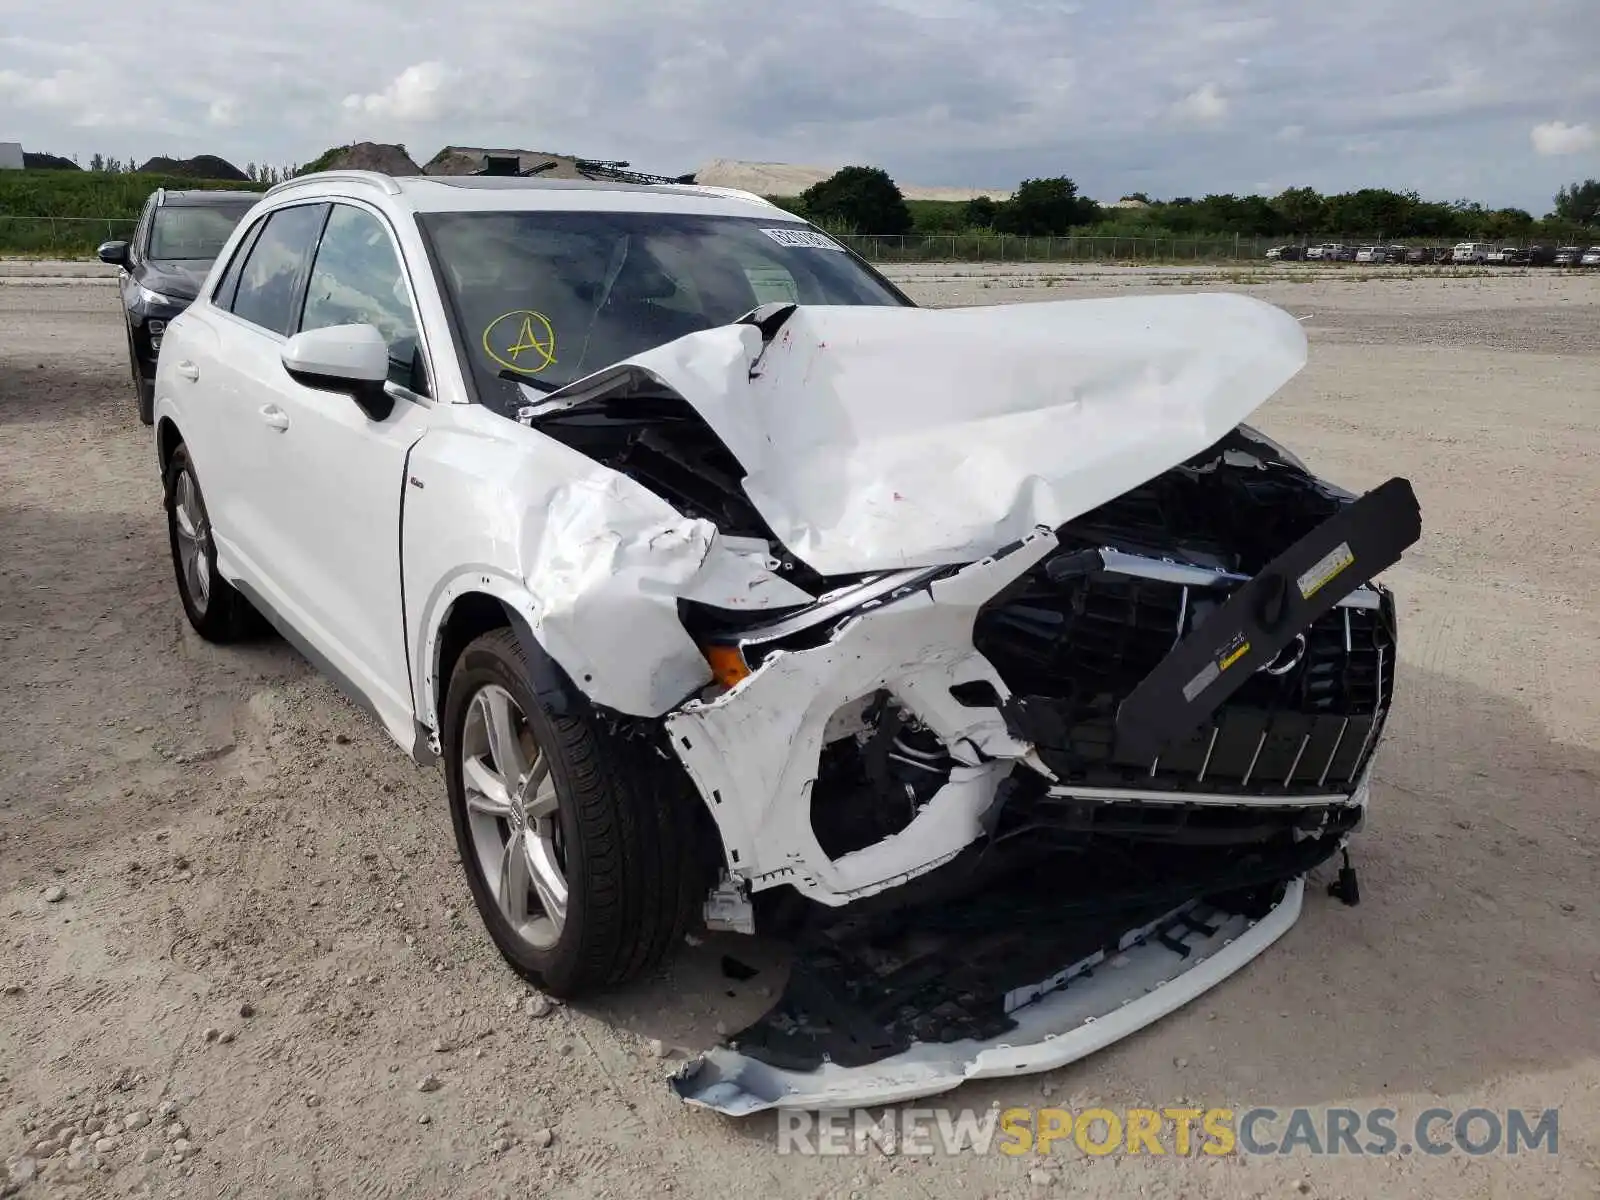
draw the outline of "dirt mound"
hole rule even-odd
[[[215,180],[249,181],[246,173],[220,157],[209,155],[199,155],[188,159],[177,160],[162,156],[153,157],[138,168],[138,172]]]
[[[838,168],[834,167],[715,159],[704,164],[694,174],[699,184],[736,188],[767,196],[797,196],[812,185],[832,176]],[[962,201],[984,196],[997,200],[1009,199],[1010,190],[916,185],[897,181],[903,196],[908,199]]]
[[[23,152],[23,164],[25,169],[44,170],[80,170],[80,165],[67,158],[43,152]]]
[[[402,145],[367,142],[359,142],[331,148],[300,170],[301,174],[325,170],[367,170],[395,176],[409,176],[421,174],[421,170]]]

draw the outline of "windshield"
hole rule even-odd
[[[170,205],[157,208],[151,225],[147,257],[157,260],[208,260],[216,258],[237,223],[253,206],[253,202],[242,202],[199,206]]]
[[[524,396],[513,380],[520,378],[547,391],[687,334],[725,325],[767,302],[890,306],[910,303],[876,273],[825,235],[785,217],[742,218],[685,213],[537,212],[431,213],[422,218],[482,400],[512,412]]]

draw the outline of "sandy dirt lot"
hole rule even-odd
[[[946,1099],[952,1106],[1392,1106],[1405,1124],[1427,1108],[1560,1107],[1559,1153],[1506,1157],[1089,1158],[1065,1144],[1052,1156],[780,1158],[773,1120],[730,1121],[681,1106],[663,1080],[682,1055],[760,1012],[782,986],[782,951],[727,940],[688,946],[664,975],[594,1003],[543,1010],[497,958],[469,905],[437,771],[417,769],[282,642],[226,650],[201,643],[185,625],[172,583],[151,443],[136,420],[114,292],[97,270],[6,264],[0,272],[0,1105],[0,1194],[345,1197],[491,1196],[892,1197],[1089,1195],[1167,1197],[1586,1197],[1600,1189],[1600,555],[1600,278],[1540,274],[1362,281],[1354,274],[918,268],[897,273],[928,304],[1008,302],[1167,288],[1244,288],[1307,319],[1311,364],[1259,417],[1318,469],[1356,490],[1404,473],[1422,497],[1426,537],[1388,578],[1404,605],[1398,698],[1358,859],[1365,902],[1348,910],[1314,889],[1301,922],[1276,948],[1199,1002],[1090,1060],[1046,1076],[970,1085]],[[722,977],[719,956],[730,949],[761,970],[746,983]]]

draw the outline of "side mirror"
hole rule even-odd
[[[104,263],[121,267],[127,267],[129,259],[129,242],[121,240],[103,242],[97,249],[97,257]]]
[[[385,388],[390,364],[388,346],[382,334],[371,324],[349,324],[304,331],[291,337],[281,352],[281,361],[288,374],[303,386],[348,394],[371,420],[385,420],[393,410],[394,401]]]

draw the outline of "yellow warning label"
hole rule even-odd
[[[1221,659],[1219,665],[1222,670],[1226,670],[1232,665],[1249,652],[1250,646],[1249,642],[1244,642]]]
[[[1303,599],[1309,599],[1319,590],[1354,563],[1354,557],[1347,543],[1341,543],[1298,578],[1297,583]]]

